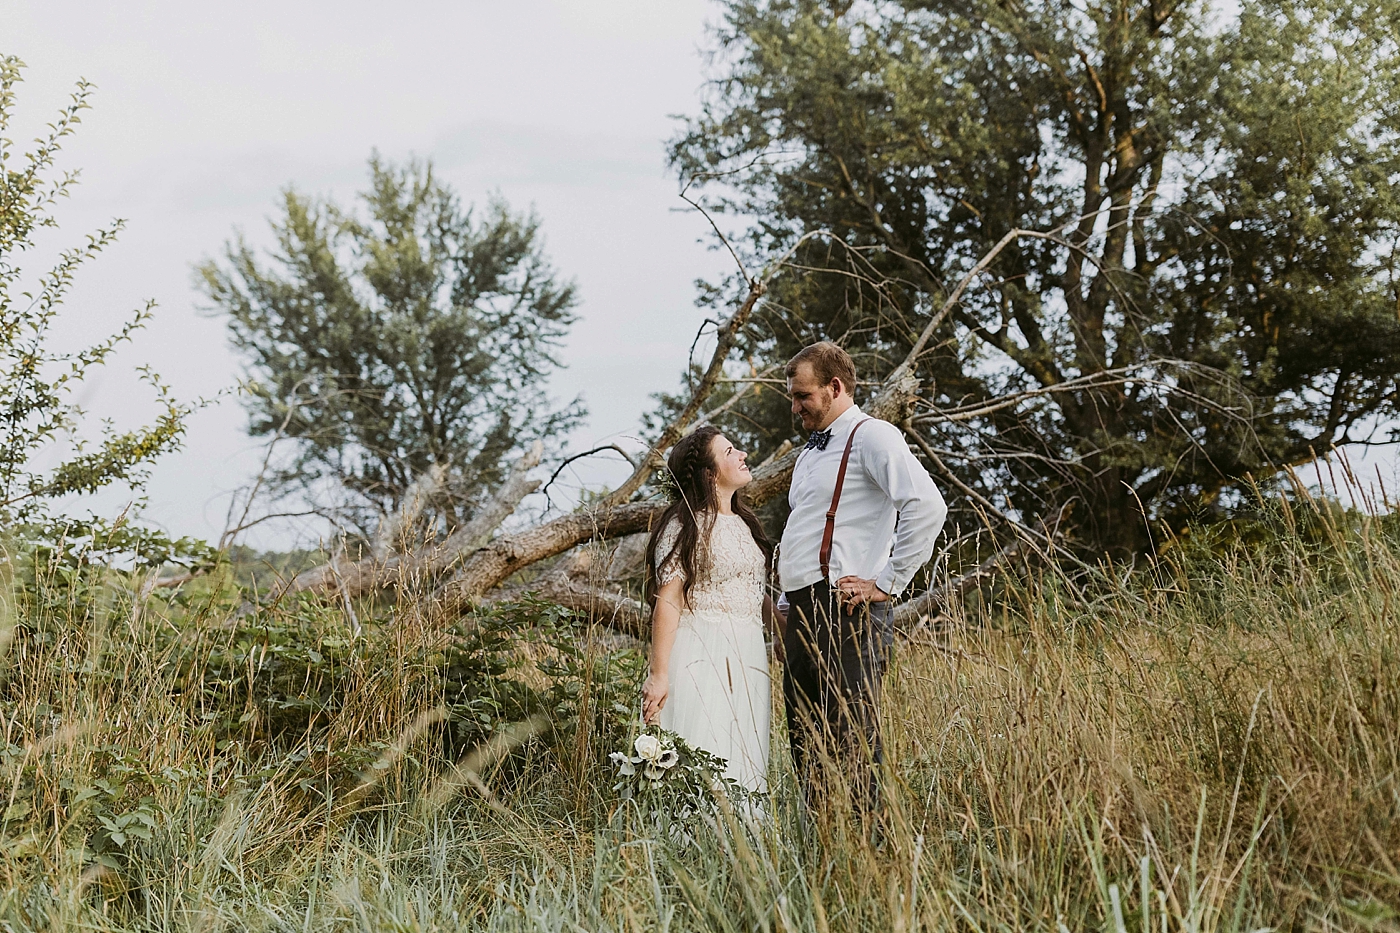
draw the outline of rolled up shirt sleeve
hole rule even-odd
[[[898,514],[890,559],[875,579],[876,587],[891,596],[897,596],[908,586],[914,575],[932,556],[936,539],[946,519],[948,507],[928,472],[910,450],[902,434],[897,427],[887,422],[874,422],[868,443],[862,445],[861,465],[870,481],[884,492],[893,504]]]

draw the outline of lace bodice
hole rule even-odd
[[[682,616],[693,613],[722,612],[750,618],[761,625],[765,564],[763,555],[745,521],[739,515],[715,513],[707,547],[702,536],[697,561],[699,577],[690,591],[688,605]],[[661,585],[683,575],[678,558],[666,560],[679,534],[680,522],[673,519],[663,531],[658,541],[656,556],[662,563],[656,575]],[[701,532],[703,537],[706,523],[702,517]]]

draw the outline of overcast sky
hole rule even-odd
[[[393,160],[426,155],[465,201],[481,201],[497,190],[516,208],[536,207],[557,269],[579,283],[581,317],[562,355],[568,367],[553,384],[559,398],[583,394],[592,416],[569,444],[574,451],[634,435],[652,392],[675,387],[701,314],[693,305],[693,282],[726,272],[726,259],[706,246],[704,219],[685,211],[664,162],[664,142],[699,104],[707,23],[718,11],[704,0],[536,0],[382,3],[72,3],[59,0],[0,0],[3,50],[28,63],[11,138],[23,145],[53,117],[81,75],[99,88],[76,136],[67,141],[59,168],[82,168],[82,185],[59,208],[60,232],[44,238],[42,255],[24,258],[28,271],[116,216],[130,224],[117,245],[80,274],[61,321],[59,337],[68,344],[109,332],[148,298],[160,304],[156,322],[87,387],[81,400],[93,414],[132,428],[155,415],[150,392],[134,379],[135,367],[149,363],[187,400],[234,387],[240,372],[220,321],[199,313],[190,267],[217,252],[237,228],[256,244],[268,242],[267,221],[286,185],[348,201],[362,186],[371,149]],[[236,399],[230,398],[193,416],[185,450],[162,460],[150,482],[147,519],[175,533],[216,539],[224,525],[229,492],[254,475],[261,456]],[[618,481],[626,469],[599,459],[561,481],[563,505],[582,482]],[[249,543],[283,548],[312,529],[284,526],[258,528]],[[1379,468],[1393,491],[1397,485],[1393,450],[1357,459],[1365,474]],[[97,508],[115,515],[126,499],[106,495]]]
[[[592,417],[571,443],[575,450],[635,432],[651,392],[675,387],[701,314],[693,305],[693,280],[725,272],[724,260],[704,243],[705,221],[684,208],[664,163],[664,143],[678,128],[674,115],[695,112],[703,77],[704,31],[716,8],[699,0],[603,0],[418,3],[129,2],[121,4],[0,0],[4,49],[28,64],[11,138],[25,143],[56,113],[80,75],[97,84],[93,106],[62,154],[60,168],[82,168],[82,184],[60,208],[61,236],[43,240],[50,249],[81,242],[81,235],[118,216],[129,223],[119,242],[81,274],[64,313],[61,340],[108,332],[148,297],[159,303],[157,320],[100,375],[83,399],[94,414],[134,426],[153,414],[149,393],[130,374],[148,362],[185,398],[213,395],[236,384],[240,365],[227,347],[223,322],[198,313],[190,266],[218,252],[237,227],[260,244],[284,186],[347,200],[362,186],[371,149],[393,160],[426,155],[465,201],[480,201],[497,190],[516,208],[536,207],[556,268],[579,283],[581,318],[562,356],[569,367],[554,383],[559,397],[583,393]],[[148,518],[174,533],[216,538],[224,525],[227,493],[254,473],[260,456],[237,400],[229,399],[194,416],[185,450],[161,461],[149,486]],[[255,536],[255,545],[285,545],[291,530]],[[607,480],[607,468],[594,467],[584,478]],[[25,259],[33,272],[50,253]]]

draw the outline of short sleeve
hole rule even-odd
[[[681,526],[679,519],[672,518],[662,531],[658,539],[654,557],[658,563],[656,571],[656,578],[659,585],[663,586],[672,580],[683,577],[684,573],[678,554],[671,554],[678,540]]]

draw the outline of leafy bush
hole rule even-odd
[[[87,376],[149,320],[154,303],[137,310],[120,330],[76,352],[58,352],[49,345],[50,329],[80,267],[114,241],[123,224],[120,220],[87,236],[85,245],[63,251],[53,266],[29,283],[14,258],[34,248],[36,230],[58,226],[52,208],[75,187],[78,172],[52,173],[64,139],[76,131],[93,88],[81,80],[69,101],[30,152],[16,152],[7,138],[24,63],[13,56],[0,56],[0,221],[0,413],[0,524],[41,514],[49,501],[68,494],[89,493],[119,481],[140,487],[147,467],[160,455],[180,445],[190,408],[175,401],[157,375],[145,368],[141,373],[154,389],[162,411],[153,425],[122,433],[109,425],[101,443],[91,450],[81,446],[46,474],[32,470],[33,456],[71,433],[83,413],[71,397]]]

